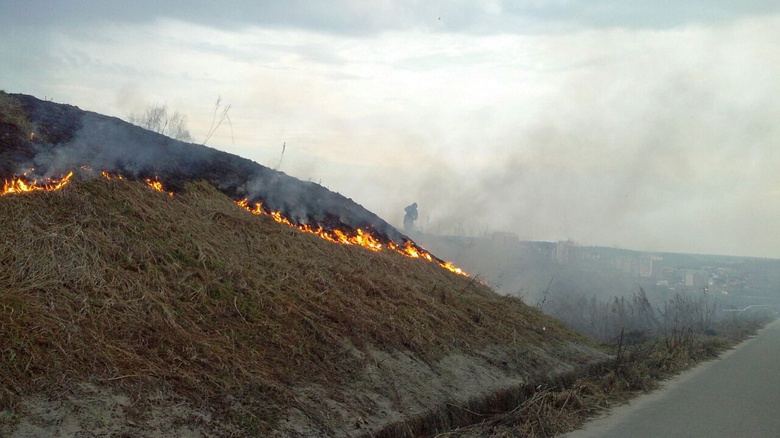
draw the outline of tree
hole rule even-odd
[[[168,111],[167,105],[161,104],[152,104],[147,107],[144,113],[140,114],[131,114],[129,118],[130,123],[181,141],[191,141],[192,138],[187,127],[187,116],[176,111],[171,116]]]

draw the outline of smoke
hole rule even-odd
[[[657,42],[633,41],[646,50],[640,55],[629,45],[612,49],[625,60],[570,67],[554,84],[556,95],[546,96],[535,113],[507,113],[513,108],[488,107],[476,123],[466,117],[454,133],[438,132],[440,138],[457,137],[463,146],[451,143],[460,165],[443,152],[430,161],[443,165],[424,167],[411,185],[415,187],[407,199],[419,202],[421,218],[430,212],[429,232],[452,232],[460,222],[466,235],[480,235],[485,231],[512,231],[525,239],[560,240],[572,238],[583,243],[627,246],[638,249],[773,256],[777,253],[767,242],[777,235],[768,227],[746,227],[745,211],[752,211],[751,217],[777,217],[774,196],[780,183],[772,169],[780,163],[779,149],[770,147],[780,139],[777,121],[780,108],[772,97],[780,91],[777,81],[768,78],[778,73],[778,56],[768,49],[768,35],[749,31],[748,22],[725,29],[687,29],[684,41],[673,35],[656,34]],[[596,53],[606,44],[616,44],[612,34],[603,39],[586,43]],[[485,118],[492,121],[489,129],[479,129]],[[673,45],[682,40],[687,46],[684,52]],[[743,239],[741,243],[729,238],[737,231]]]
[[[186,151],[181,143],[172,141],[149,131],[138,129],[114,119],[107,119],[87,112],[81,120],[81,128],[77,131],[73,140],[61,145],[43,145],[31,163],[36,169],[45,169],[47,176],[65,171],[83,165],[112,172],[121,172],[133,177],[155,173],[169,173],[173,170],[205,158],[203,151]]]
[[[132,81],[122,86],[117,93],[115,101],[116,103],[116,107],[125,114],[133,114],[142,111],[149,103],[147,99],[142,91],[138,82]]]
[[[33,123],[43,126],[53,125],[52,136],[60,141],[31,144],[34,151],[32,159],[18,163],[18,169],[34,169],[38,176],[55,177],[82,166],[88,166],[96,170],[119,174],[134,179],[159,177],[168,190],[181,190],[188,181],[205,180],[233,199],[247,198],[250,203],[260,202],[271,211],[279,211],[293,222],[332,229],[339,228],[374,230],[384,242],[391,240],[402,245],[408,239],[385,221],[350,199],[314,183],[302,181],[249,160],[205,146],[178,141],[130,124],[118,119],[80,110],[74,107],[41,101],[29,96],[18,96],[30,111]]]
[[[263,28],[229,32],[174,21],[104,32],[109,38],[87,40],[76,35],[52,49],[59,54],[86,56],[92,61],[57,77],[62,89],[84,90],[78,85],[107,83],[93,66],[118,66],[128,72],[124,80],[144,78],[144,86],[159,96],[174,89],[196,101],[211,88],[237,96],[233,117],[240,154],[274,166],[283,141],[289,145],[282,169],[290,174],[322,183],[353,198],[386,219],[400,225],[404,206],[417,201],[420,211],[419,226],[431,232],[477,235],[493,231],[511,231],[526,239],[562,240],[570,237],[580,242],[654,250],[696,251],[776,256],[773,227],[749,227],[735,212],[776,219],[778,152],[778,94],[777,15],[730,19],[666,28],[602,27],[524,35],[518,33],[478,35],[408,31],[358,38]],[[266,191],[264,177],[252,175],[250,180],[230,184],[247,192]],[[107,101],[92,91],[70,97],[98,109]],[[736,230],[748,238],[738,245],[712,236],[733,236]],[[118,51],[110,42],[130,39],[135,50]],[[187,34],[186,44],[171,35]],[[442,22],[452,23],[452,17],[442,13]],[[124,101],[133,101],[131,86]]]

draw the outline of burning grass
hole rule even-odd
[[[28,179],[25,174],[23,176],[4,181],[3,188],[0,192],[0,196],[3,196],[11,194],[20,194],[38,191],[55,191],[59,190],[69,183],[73,175],[73,172],[69,172],[68,174],[59,179],[47,179],[40,181],[33,179]]]
[[[376,252],[352,246],[335,245],[263,217],[253,217],[206,183],[189,184],[183,194],[172,197],[149,190],[142,182],[76,178],[60,191],[0,197],[4,238],[0,245],[0,368],[0,410],[12,408],[21,396],[66,387],[70,382],[93,381],[117,387],[137,396],[162,388],[179,394],[194,404],[207,406],[251,435],[270,430],[293,399],[292,386],[313,383],[337,387],[365,364],[355,355],[347,354],[348,348],[408,351],[425,360],[435,360],[452,351],[472,351],[490,345],[517,343],[529,344],[565,342],[578,337],[516,299],[499,296],[474,280],[455,275],[434,264],[405,257],[390,251]]]
[[[436,263],[448,271],[467,277],[471,276],[450,262],[438,259],[408,239],[402,246],[390,240],[385,244],[369,229],[343,230],[338,228],[324,229],[321,225],[316,227],[306,224],[295,224],[280,212],[266,209],[261,202],[257,202],[251,207],[246,198],[235,202],[238,206],[250,213],[256,215],[269,217],[278,223],[295,228],[302,232],[316,235],[332,243],[347,245],[355,245],[374,251],[380,251],[386,248],[408,257],[417,258]],[[21,194],[38,191],[58,191],[68,184],[75,173],[71,172],[58,179],[28,177],[27,173],[4,181],[3,188],[0,195]],[[154,190],[173,197],[175,192],[165,191],[162,181],[157,177],[144,179],[145,183]],[[101,171],[102,177],[107,180],[125,180],[122,175]],[[92,169],[88,166],[82,166],[82,171],[92,175]]]
[[[370,229],[364,230],[360,228],[353,231],[344,231],[337,228],[325,229],[321,226],[314,227],[307,224],[295,224],[278,211],[272,211],[265,208],[261,202],[257,202],[251,207],[246,198],[237,201],[238,206],[255,215],[271,217],[278,223],[297,228],[300,232],[311,233],[335,244],[356,245],[374,251],[380,251],[386,248],[410,258],[417,258],[436,263],[449,271],[467,277],[471,276],[450,262],[438,259],[408,239],[403,245],[399,245],[392,241],[384,243],[372,233]],[[159,191],[163,191],[161,187],[151,186]]]

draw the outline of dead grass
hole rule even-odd
[[[586,421],[612,406],[623,403],[632,397],[657,388],[660,382],[705,360],[711,359],[755,333],[767,321],[743,321],[736,323],[732,321],[718,324],[719,335],[695,334],[691,331],[677,331],[660,339],[641,345],[626,346],[620,343],[616,346],[614,359],[601,364],[590,365],[580,370],[550,379],[537,381],[514,391],[516,402],[513,409],[494,415],[484,415],[480,421],[473,421],[472,425],[434,435],[438,438],[457,438],[551,437],[560,435],[582,427]],[[402,433],[395,436],[421,436]]]
[[[489,345],[549,345],[581,338],[515,298],[501,297],[477,282],[452,274],[434,264],[386,251],[377,253],[360,248],[337,245],[248,213],[206,183],[190,184],[184,192],[172,198],[137,182],[78,179],[59,192],[0,197],[0,215],[4,236],[0,249],[0,411],[13,408],[21,395],[54,391],[71,383],[88,380],[114,386],[136,395],[162,388],[183,396],[197,406],[207,406],[253,435],[270,430],[292,398],[290,387],[307,383],[338,384],[364,365],[345,350],[351,347],[409,351],[428,361],[454,351],[473,351]]]

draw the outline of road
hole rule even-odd
[[[626,438],[666,437],[780,437],[780,319],[764,328],[758,335],[723,355],[718,359],[703,364],[666,383],[661,390],[637,398],[629,404],[616,408],[607,416],[588,423],[584,429],[565,435],[569,438],[614,437]]]

